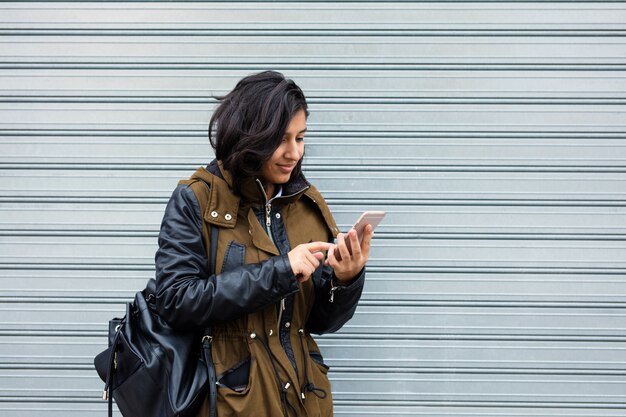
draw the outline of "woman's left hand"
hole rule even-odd
[[[350,230],[347,234],[339,234],[337,237],[337,245],[332,245],[328,252],[327,259],[325,263],[333,268],[336,278],[342,282],[347,282],[357,276],[365,265],[369,258],[371,241],[373,234],[373,230],[370,224],[365,226],[363,239],[361,245],[359,245],[357,234],[354,229]],[[351,253],[346,244],[346,239],[349,239],[350,243]],[[335,256],[335,247],[339,251],[340,259]]]

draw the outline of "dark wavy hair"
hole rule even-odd
[[[290,120],[299,110],[303,110],[308,118],[308,109],[305,97],[301,89],[292,81],[279,72],[265,71],[242,78],[230,93],[221,97],[216,97],[220,103],[211,118],[209,125],[209,140],[215,152],[216,157],[233,176],[233,188],[237,193],[244,179],[258,176],[263,165],[280,145]],[[302,159],[292,172],[291,179],[301,174]]]

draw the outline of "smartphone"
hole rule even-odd
[[[364,229],[367,224],[371,225],[373,230],[377,227],[385,216],[386,212],[382,211],[365,211],[354,224],[351,229],[355,229],[357,233],[359,244],[361,244],[363,239]],[[346,239],[346,245],[350,253],[352,253],[351,246],[349,239]],[[335,248],[335,256],[339,261],[341,258],[338,248]]]

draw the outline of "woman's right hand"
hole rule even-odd
[[[331,244],[326,242],[312,242],[307,244],[301,244],[297,246],[288,253],[288,258],[294,274],[300,283],[307,281],[319,266],[324,257],[323,251],[327,251],[331,246]]]

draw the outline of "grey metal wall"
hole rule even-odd
[[[622,2],[282,2],[3,2],[0,12],[0,416],[103,416],[106,406],[99,399],[102,386],[91,367],[92,356],[104,347],[106,323],[153,273],[153,255],[163,206],[176,182],[212,157],[204,132],[214,103],[210,96],[228,91],[242,75],[269,68],[284,72],[302,85],[311,103],[306,172],[328,198],[344,230],[363,209],[386,209],[390,214],[378,231],[365,293],[355,318],[339,334],[323,337],[320,344],[331,365],[337,415],[605,417],[626,415],[626,45],[626,5]]]

